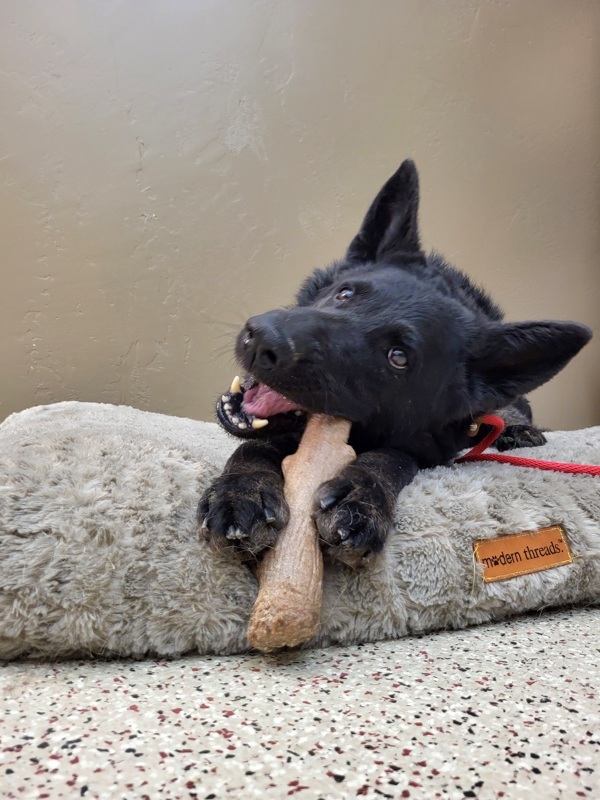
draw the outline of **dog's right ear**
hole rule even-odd
[[[387,255],[402,253],[414,253],[420,251],[420,243],[418,226],[419,184],[417,168],[412,160],[405,160],[397,171],[385,184],[372,203],[364,219],[360,230],[351,243],[346,254],[346,260],[356,263],[374,262],[384,260]]]

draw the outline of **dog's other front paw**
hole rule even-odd
[[[283,481],[271,472],[254,471],[250,474],[224,473],[204,492],[198,507],[198,517],[203,535],[211,544],[219,549],[234,547],[245,558],[254,558],[264,550],[273,546],[280,531],[288,521],[289,511],[283,495]]]
[[[325,550],[334,558],[354,567],[358,566],[366,558],[381,551],[392,524],[393,505],[384,488],[375,479],[361,480],[358,476],[354,479],[342,472],[342,475],[321,485],[317,492],[315,500],[316,505],[315,520],[321,539],[325,546]]]
[[[524,424],[514,424],[506,427],[495,443],[498,451],[504,451],[519,448],[540,446],[548,442],[542,432],[532,425]]]

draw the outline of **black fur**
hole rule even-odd
[[[503,323],[501,311],[487,295],[437,253],[425,255],[420,248],[418,221],[419,188],[416,167],[408,159],[379,191],[344,259],[312,274],[300,288],[294,306],[251,317],[237,339],[236,356],[249,375],[294,402],[302,410],[347,418],[353,423],[350,441],[359,456],[355,462],[317,492],[314,515],[323,541],[331,554],[351,564],[382,548],[390,526],[397,493],[412,480],[418,469],[448,463],[473,440],[466,435],[471,422],[483,413],[496,412],[504,416],[508,426],[497,446],[501,449],[544,443],[544,435],[531,424],[530,406],[522,396],[554,377],[589,340],[592,331],[578,323],[558,321]],[[218,417],[227,429],[246,440],[230,459],[223,474],[200,500],[199,515],[209,538],[216,543],[232,543],[251,557],[272,544],[288,515],[283,495],[282,458],[294,450],[305,421],[300,411],[276,414],[261,431],[233,427],[221,402]]]

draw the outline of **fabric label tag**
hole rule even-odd
[[[474,541],[473,545],[475,558],[483,567],[483,578],[485,583],[509,579],[521,575],[549,569],[571,563],[573,560],[563,527],[559,524],[536,531],[519,534],[511,534],[491,539]]]

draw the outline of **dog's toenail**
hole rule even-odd
[[[326,495],[320,499],[319,504],[322,510],[327,510],[333,506],[337,502],[337,497],[335,493],[331,493]]]
[[[247,534],[242,531],[234,526],[230,526],[226,533],[226,538],[229,540],[238,540],[247,538]]]

